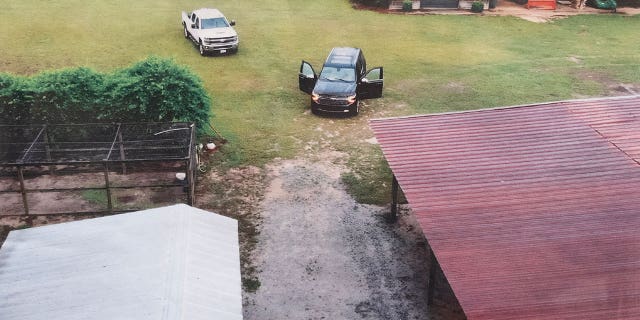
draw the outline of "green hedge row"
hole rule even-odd
[[[211,114],[211,100],[204,88],[201,79],[185,67],[177,65],[173,60],[156,57],[150,57],[127,68],[110,73],[100,73],[88,68],[78,68],[47,72],[28,77],[0,73],[0,123],[5,124],[120,122],[143,122],[184,121],[195,122],[200,129],[207,129]]]
[[[364,5],[376,7],[387,8],[389,7],[391,0],[350,0],[353,2],[359,3]]]

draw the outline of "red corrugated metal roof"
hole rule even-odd
[[[572,101],[455,113],[372,120],[370,124],[397,179],[468,319],[640,319],[640,142],[640,96]]]

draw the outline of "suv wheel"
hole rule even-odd
[[[349,113],[352,116],[354,116],[358,114],[359,112],[359,107],[360,101],[358,100],[356,100],[355,104],[352,108]]]

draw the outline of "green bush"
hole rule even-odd
[[[481,1],[474,1],[471,6],[471,12],[478,13],[479,13],[483,12],[484,8],[484,3]]]
[[[354,2],[359,3],[363,5],[377,7],[388,8],[390,3],[390,0],[351,0]]]
[[[13,123],[27,123],[31,120],[30,112],[30,108],[26,107],[27,101],[31,101],[33,94],[30,90],[31,86],[28,78],[17,77],[7,74],[0,73],[0,123],[12,124]]]
[[[72,123],[95,122],[99,120],[95,118],[104,115],[104,109],[109,110],[103,105],[102,96],[105,76],[87,68],[78,68],[76,69],[67,69],[55,72],[47,72],[34,76],[30,82],[31,106],[26,107],[30,110],[30,123]]]
[[[412,10],[412,1],[410,0],[404,0],[403,3],[403,7],[402,5],[403,11],[408,12]]]
[[[210,116],[211,100],[206,92],[200,79],[187,68],[177,65],[173,60],[154,57],[150,57],[129,67],[106,75],[87,68],[78,68],[47,72],[30,77],[0,74],[0,123],[11,124],[56,123],[189,121],[195,122],[200,129],[207,129]]]

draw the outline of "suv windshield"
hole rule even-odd
[[[335,81],[355,82],[355,69],[348,67],[337,67],[325,66],[322,70],[319,78],[322,80]]]
[[[208,19],[203,19],[202,22],[202,29],[219,28],[229,27],[229,26],[224,18],[212,18]]]

